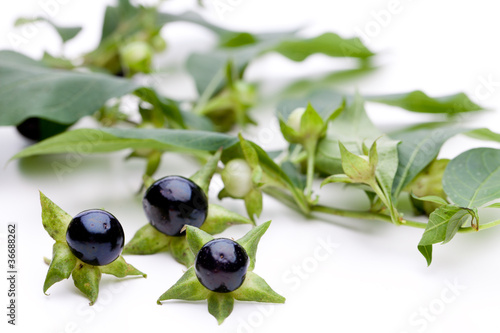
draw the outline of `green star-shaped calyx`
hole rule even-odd
[[[270,225],[269,221],[254,228],[236,242],[244,248],[248,255],[250,262],[243,284],[236,290],[226,293],[220,293],[209,290],[203,286],[196,275],[194,266],[191,266],[177,282],[158,298],[158,305],[163,301],[175,299],[193,301],[207,300],[209,313],[213,315],[220,325],[231,313],[234,305],[234,300],[276,303],[285,303],[285,298],[274,291],[260,276],[253,272],[255,265],[255,258],[258,244],[261,238]],[[214,239],[211,235],[197,228],[191,226],[187,226],[187,241],[194,257],[205,244]]]
[[[75,285],[90,301],[90,306],[96,302],[98,296],[100,279],[102,274],[110,274],[121,278],[127,276],[141,275],[146,278],[146,275],[127,263],[121,255],[114,261],[108,265],[100,266],[95,266],[87,264],[78,259],[71,251],[66,241],[66,229],[73,218],[40,192],[40,198],[42,209],[42,222],[45,229],[54,240],[52,260],[49,261],[49,267],[43,288],[44,294],[54,284],[72,276]]]

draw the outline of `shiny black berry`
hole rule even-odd
[[[36,117],[32,117],[27,119],[17,126],[16,127],[17,131],[22,135],[28,139],[36,141],[40,141],[55,135],[63,132],[69,128],[72,124],[62,124],[58,123],[48,120]]]
[[[241,286],[244,281],[249,263],[249,258],[244,248],[236,242],[229,239],[219,238],[206,243],[199,251],[195,259],[195,271],[199,281],[209,290],[222,293],[230,292],[235,290]]]
[[[199,228],[204,222],[207,216],[208,208],[208,200],[206,195],[200,187],[189,179],[178,176],[168,176],[158,180],[151,185],[146,192],[143,199],[143,206],[145,213],[151,224],[159,231],[167,235],[174,236],[182,235],[181,230],[184,225],[191,225]]]
[[[82,261],[88,264],[96,266],[100,266],[109,264],[119,257],[124,246],[124,233],[121,225],[117,219],[111,214],[103,210],[86,210],[76,215],[69,224],[66,235],[67,242],[73,254]]]

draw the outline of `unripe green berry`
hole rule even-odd
[[[124,46],[120,51],[120,55],[123,65],[133,71],[138,72],[149,72],[153,55],[153,51],[150,45],[145,42],[141,41],[134,41]]]
[[[288,126],[298,133],[300,132],[301,119],[306,109],[302,107],[299,107],[294,110],[290,115],[287,121],[287,126]]]
[[[224,184],[226,192],[236,198],[241,198],[245,196],[253,188],[252,175],[252,170],[248,164],[244,159],[234,159],[227,163],[221,174],[222,180]]]

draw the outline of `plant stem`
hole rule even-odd
[[[391,217],[387,215],[378,213],[358,211],[347,210],[339,209],[327,206],[319,205],[315,205],[311,207],[312,211],[330,214],[340,216],[354,218],[362,219],[377,220],[387,222],[393,224]],[[400,225],[418,228],[425,229],[428,223],[403,219]]]
[[[305,193],[308,200],[310,200],[312,193],[312,188],[314,177],[315,152],[315,149],[311,150],[313,151],[308,150],[307,153],[307,167],[306,184]]]
[[[471,227],[467,227],[461,228],[458,230],[458,232],[463,233],[468,233],[475,232],[493,227],[500,225],[500,220],[494,220],[496,221],[489,222],[485,224],[481,225],[479,225],[478,230],[475,229]]]
[[[378,184],[376,180],[373,181],[373,182],[369,184],[375,192],[385,206],[386,206],[390,213],[392,223],[398,225],[405,222],[401,221],[400,220],[398,215],[390,199],[388,199],[382,189]]]

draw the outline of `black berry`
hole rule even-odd
[[[249,258],[244,248],[236,242],[229,239],[219,238],[206,243],[199,251],[195,259],[195,271],[199,281],[209,290],[222,293],[230,292],[235,290],[241,286],[244,281],[249,263]]]
[[[16,126],[18,132],[25,137],[31,140],[40,141],[55,135],[63,132],[69,128],[72,124],[62,124],[58,123],[48,120],[35,117],[27,119],[20,124]]]
[[[73,254],[82,261],[88,264],[98,266],[106,265],[112,262],[119,257],[124,245],[124,233],[121,225],[117,219],[111,214],[103,210],[86,210],[76,215],[71,221],[67,229],[66,238],[68,244]]]
[[[174,236],[182,235],[181,230],[184,225],[191,225],[199,228],[204,222],[207,216],[208,208],[208,200],[206,195],[200,187],[189,179],[178,176],[167,176],[156,181],[147,190],[143,199],[143,206],[145,213],[151,224],[159,231],[167,235]]]

